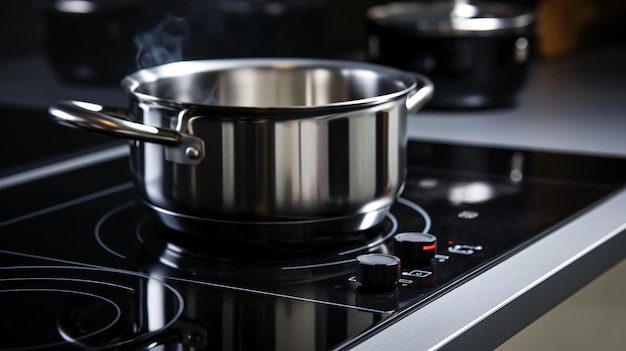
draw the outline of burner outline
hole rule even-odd
[[[101,234],[101,227],[105,222],[115,215],[123,211],[136,205],[136,201],[129,201],[114,208],[101,217],[96,224],[94,231],[95,238],[98,243],[103,249],[117,257],[125,260],[127,256],[114,250],[104,243]],[[395,216],[390,212],[386,216],[392,223],[392,227],[390,231],[381,238],[362,246],[343,251],[338,253],[339,256],[343,256],[367,249],[371,249],[379,245],[394,235],[398,227],[398,222]],[[401,197],[398,197],[397,202],[415,211],[421,215],[425,222],[423,232],[428,232],[432,224],[431,218],[423,208],[411,201]],[[335,261],[335,262],[301,266],[283,267],[284,270],[289,270],[303,268],[310,268],[342,264],[352,261],[352,260]],[[143,244],[145,241],[141,234],[141,229],[150,217],[146,216],[141,218],[135,227],[135,235],[139,243]]]
[[[430,217],[427,212],[422,207],[407,199],[400,197],[396,200],[400,203],[406,206],[411,208],[421,214],[423,218],[425,221],[425,225],[423,230],[424,234],[429,232],[432,225],[432,221]]]
[[[78,266],[36,265],[30,265],[10,266],[0,267],[0,271],[23,270],[52,270],[89,271],[118,274],[132,276],[157,281],[172,293],[175,297],[178,303],[178,308],[169,320],[157,329],[145,332],[134,338],[121,341],[116,344],[103,346],[102,348],[119,347],[137,342],[138,339],[145,340],[162,333],[173,325],[180,317],[183,313],[185,306],[185,302],[182,295],[179,291],[156,276],[118,269],[102,267],[64,260],[51,258],[35,255],[9,251],[4,250],[0,250],[0,253],[73,264],[78,264]],[[104,281],[96,280],[73,278],[65,278],[57,276],[50,278],[33,277],[17,278],[6,278],[0,279],[0,281],[36,280],[61,281],[69,281],[91,283],[124,289],[125,290],[134,292],[136,289],[121,285]],[[95,332],[88,335],[75,339],[68,340],[64,335],[61,336],[69,342],[80,341],[90,336],[97,335]],[[111,303],[120,314],[122,312],[117,305],[109,299],[95,295],[93,296]],[[51,343],[40,346],[30,346],[20,349],[39,349],[49,347]],[[92,293],[70,290],[66,291],[87,296],[93,295]],[[105,330],[116,323],[119,319],[119,315],[114,322],[101,330]],[[54,342],[52,346],[61,345],[65,343]],[[43,289],[21,289],[24,290],[40,291]],[[65,290],[63,289],[48,289],[49,290]]]
[[[385,242],[386,240],[395,235],[398,227],[398,222],[395,216],[391,212],[387,215],[392,223],[392,228],[385,236],[367,244],[362,246],[341,252],[338,254],[339,256],[351,254],[366,249],[371,249]],[[423,217],[425,224],[423,232],[429,232],[432,222],[430,217],[426,211],[418,205],[404,198],[397,198],[398,202],[416,211]],[[345,264],[355,261],[355,258],[344,260],[317,264],[294,266],[282,267],[281,270],[309,269],[313,268]]]
[[[134,186],[130,181],[116,186],[92,193],[88,195],[80,197],[64,202],[45,208],[0,222],[0,228],[6,226],[43,215],[57,211],[102,197],[126,190]]]
[[[390,213],[386,215],[392,223],[392,228],[382,237],[365,245],[344,251],[338,253],[339,256],[343,256],[367,249],[371,249],[381,244],[388,239],[394,235],[398,227],[398,222],[395,216]],[[344,264],[352,262],[356,259],[353,258],[344,260],[321,263],[312,264],[308,265],[304,265],[281,267],[281,270],[286,270],[309,269],[314,268],[325,267]]]
[[[397,219],[393,214],[389,213],[387,216],[390,220],[392,224],[392,227],[387,234],[382,237],[378,239],[368,243],[365,245],[344,251],[337,254],[340,256],[342,256],[360,251],[366,249],[371,249],[379,245],[395,234],[398,227],[398,223]]]
[[[106,213],[98,220],[94,229],[94,235],[96,240],[101,247],[110,253],[122,259],[126,259],[126,256],[112,249],[104,243],[102,239],[100,234],[102,225],[111,217],[116,214],[126,209],[135,206],[136,202],[131,200],[125,203],[114,208]]]
[[[121,309],[116,303],[109,299],[95,294],[74,290],[47,288],[32,288],[26,289],[20,288],[18,289],[10,289],[0,290],[0,294],[7,292],[58,292],[91,297],[105,301],[115,308],[116,312],[115,318],[108,324],[99,329],[88,334],[75,339],[73,340],[80,341],[99,334],[116,324],[120,320],[121,314]],[[46,349],[59,346],[64,345],[68,342],[72,342],[72,340],[59,329],[60,336],[66,341],[61,341],[38,345],[13,348],[9,349],[14,351],[25,350],[31,350]],[[15,281],[22,280],[32,280],[28,278],[22,279],[14,278],[16,279],[0,279],[0,281],[4,281],[11,280]],[[0,351],[5,349],[0,347]],[[43,278],[40,280],[48,280]]]
[[[355,310],[378,313],[386,313],[387,311],[359,306],[337,303],[329,301],[312,299],[303,297],[255,289],[246,288],[238,286],[198,280],[182,278],[173,276],[167,276],[166,279],[176,281],[207,286],[216,288],[227,289],[259,295],[263,295],[294,300],[316,303],[324,305],[335,306]],[[90,268],[94,269],[133,275],[145,278],[153,278],[151,275],[118,269],[102,267],[74,261],[48,257],[18,252],[4,250],[0,249],[0,254],[6,254],[68,264],[76,265],[78,266],[23,266],[27,268],[36,267],[69,268],[69,267],[80,268]],[[177,290],[166,283],[162,282],[162,284],[170,289],[176,295],[180,302],[176,317],[173,320],[172,324],[181,316],[184,308],[184,301],[182,296]]]

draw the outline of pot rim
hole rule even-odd
[[[313,112],[317,113],[327,110],[339,111],[358,109],[383,104],[407,96],[419,87],[420,81],[417,74],[382,65],[364,62],[328,59],[272,58],[230,58],[222,59],[182,60],[142,69],[128,75],[122,79],[121,84],[125,91],[140,101],[179,108],[196,109],[217,109],[233,111],[244,111],[248,113],[260,112],[274,114]],[[322,69],[345,71],[345,70],[366,72],[378,75],[383,79],[395,83],[396,89],[379,95],[342,101],[336,101],[318,105],[260,106],[254,106],[202,103],[160,97],[140,90],[147,84],[153,83],[161,79],[179,77],[201,73],[227,71],[239,69],[256,68],[286,70],[297,68]]]
[[[40,0],[35,2],[34,7],[39,10],[48,14],[67,15],[92,15],[98,13],[103,13],[117,11],[122,11],[130,9],[135,9],[142,5],[142,0]]]
[[[367,11],[367,19],[380,26],[420,34],[443,35],[458,35],[513,31],[527,29],[536,21],[532,9],[524,6],[502,2],[467,1],[426,3],[418,2],[395,2],[371,7]]]

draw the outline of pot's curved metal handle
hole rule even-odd
[[[93,103],[78,101],[68,100],[59,102],[49,107],[49,113],[53,119],[62,124],[71,127],[84,129],[103,134],[119,137],[150,142],[167,145],[176,145],[180,143],[181,136],[179,132],[146,125],[130,121],[124,118],[126,111],[120,110],[115,110]]]
[[[58,102],[50,107],[48,112],[53,119],[59,123],[71,127],[83,129],[102,134],[124,138],[160,144],[166,147],[166,159],[174,162],[191,165],[198,165],[204,160],[204,143],[199,138],[173,130],[150,126],[130,121],[125,118],[127,111],[109,108],[89,102],[67,100]]]
[[[420,74],[412,73],[416,79],[417,83],[416,91],[407,98],[406,102],[406,106],[409,113],[413,113],[417,111],[423,107],[426,103],[430,101],[434,92],[434,86],[431,80]]]

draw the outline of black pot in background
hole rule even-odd
[[[325,32],[325,0],[181,0],[176,2],[137,0],[41,0],[37,5],[45,21],[45,47],[49,63],[62,80],[73,83],[106,84],[118,85],[122,78],[137,69],[150,67],[174,61],[208,58],[249,57],[308,57],[323,56],[323,40]]]
[[[136,51],[133,40],[137,30],[139,14],[142,13],[143,0],[44,0],[36,4],[45,21],[45,48],[48,62],[63,81],[74,83],[99,84],[118,84],[124,76],[136,69],[135,61]]]
[[[530,47],[532,42],[534,18],[532,10],[521,6],[494,2],[464,2],[456,4],[451,2],[413,2],[393,3],[372,7],[367,11],[368,60],[378,63],[424,74],[431,79],[435,87],[435,93],[427,108],[485,108],[511,104],[524,83],[530,59]]]

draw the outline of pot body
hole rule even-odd
[[[516,95],[524,85],[530,61],[533,38],[532,16],[529,10],[508,4],[488,3],[471,7],[476,17],[462,17],[455,15],[455,9],[446,3],[393,3],[369,9],[367,21],[368,38],[368,60],[381,64],[422,73],[430,77],[437,88],[437,92],[427,107],[440,108],[481,108],[513,104]],[[486,13],[479,16],[480,10]]]
[[[406,170],[407,118],[403,102],[393,101],[372,108],[331,116],[314,118],[289,118],[285,120],[252,120],[202,111],[189,112],[189,116],[180,117],[180,111],[135,101],[130,118],[143,124],[166,128],[178,125],[202,140],[204,145],[204,161],[197,165],[174,162],[168,155],[169,146],[135,140],[131,145],[131,166],[135,184],[144,199],[171,226],[181,230],[195,231],[185,219],[225,222],[293,222],[338,219],[356,214],[373,213],[372,222],[380,221],[403,187]]]
[[[255,232],[261,227],[322,225],[333,231],[365,230],[380,222],[403,187],[406,172],[407,118],[427,101],[432,91],[432,84],[425,78],[383,66],[327,60],[234,59],[180,62],[140,71],[123,81],[132,99],[128,112],[108,111],[100,106],[75,102],[61,103],[51,108],[51,114],[62,123],[134,139],[131,143],[131,165],[134,182],[143,199],[167,226],[180,231],[199,232],[212,225],[250,224]]]

